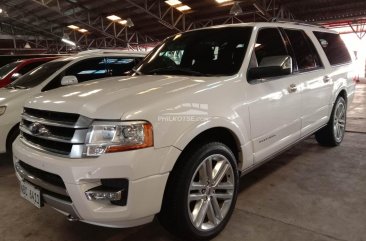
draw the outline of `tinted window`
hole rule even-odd
[[[137,60],[134,58],[113,57],[112,57],[108,57],[107,56],[106,61],[109,67],[109,76],[119,76],[126,75],[128,71],[129,71],[137,64]]]
[[[294,54],[294,59],[296,60],[297,66],[299,71],[304,71],[322,67],[322,65],[318,54],[313,44],[309,38],[304,31],[298,30],[290,30],[286,29],[285,32],[289,40],[293,50]]]
[[[259,66],[264,57],[281,56],[288,55],[284,42],[281,35],[280,34],[279,30],[276,28],[264,28],[266,29],[261,29],[258,34],[254,52],[255,56],[252,57],[251,66],[251,67],[255,67]]]
[[[4,78],[5,77],[17,67],[20,63],[21,62],[12,62],[14,63],[10,63],[0,68],[0,79]]]
[[[319,32],[314,32],[315,35],[322,47],[331,65],[336,65],[343,64],[347,63],[351,61],[351,57],[347,49],[345,44],[341,38],[338,34]]]
[[[35,68],[41,65],[47,61],[39,61],[37,62],[30,63],[22,67],[18,72],[19,73],[22,75],[26,74],[26,73]]]
[[[38,85],[44,81],[50,76],[53,74],[69,62],[70,61],[58,61],[54,62],[50,62],[46,63],[31,71],[21,77],[12,83],[9,87],[13,87],[28,88],[34,87]]]
[[[252,27],[232,27],[228,28],[219,28],[194,31],[178,34],[169,38],[160,45],[154,49],[154,51],[138,66],[137,70],[143,74],[161,74],[184,75],[198,76],[219,75],[232,75],[238,72],[242,64],[252,31]]]
[[[72,75],[77,77],[79,83],[90,80],[106,77],[108,73],[107,68],[106,62],[104,58],[93,58],[91,59],[83,60],[75,64],[68,68],[65,72],[65,76],[67,76]]]

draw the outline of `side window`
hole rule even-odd
[[[351,57],[349,53],[345,44],[341,38],[339,34],[332,33],[318,32],[314,32],[314,34],[318,40],[324,51],[331,65],[338,65],[348,63],[351,61]]]
[[[121,76],[126,75],[128,71],[129,71],[137,64],[138,60],[134,58],[118,57],[108,57],[107,56],[106,61],[109,67],[109,76]]]
[[[39,61],[37,62],[30,63],[21,68],[18,72],[19,74],[23,75],[39,66],[43,64],[44,63],[46,62],[40,61]]]
[[[261,83],[263,79],[282,76],[288,75],[292,73],[292,68],[290,58],[283,38],[278,28],[265,28],[259,30],[253,53],[251,57],[247,74],[247,78],[249,83],[254,84]]]
[[[284,29],[285,32],[289,40],[295,56],[294,56],[297,63],[298,69],[300,71],[306,71],[322,67],[322,62],[321,64],[320,58],[312,42],[305,32],[301,30],[294,30]]]
[[[276,28],[264,28],[266,29],[261,29],[258,34],[257,39],[255,46],[255,52],[254,50],[255,57],[251,64],[259,66],[264,58],[268,57],[281,56],[288,55],[284,42],[280,33],[278,29]],[[250,66],[253,67],[257,67],[255,66]]]
[[[93,58],[91,59],[83,60],[77,63],[70,67],[66,70],[64,75],[66,76],[68,75],[72,75],[77,77],[79,83],[86,81],[91,80],[102,78],[107,76],[108,73],[105,58]]]
[[[177,50],[172,50],[160,53],[159,56],[162,56],[168,58],[173,61],[176,65],[180,65],[182,60],[182,57],[184,53],[184,49],[179,49]]]

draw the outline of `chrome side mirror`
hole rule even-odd
[[[61,85],[64,86],[73,85],[78,83],[78,80],[76,76],[71,76],[72,75],[68,76],[64,76],[61,80]]]

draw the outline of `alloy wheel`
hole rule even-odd
[[[191,181],[188,194],[188,211],[191,222],[195,228],[201,231],[208,231],[218,226],[223,220],[229,212],[234,195],[235,181],[233,168],[229,161],[225,156],[217,154],[206,157],[200,165],[199,165],[194,174]]]
[[[343,138],[345,130],[346,122],[346,108],[344,103],[343,102],[339,102],[337,105],[334,115],[333,130],[334,128],[334,136],[337,142],[341,142]]]

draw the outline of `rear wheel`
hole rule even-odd
[[[170,175],[162,209],[159,218],[164,227],[174,234],[185,238],[197,240],[211,239],[219,233],[225,226],[230,218],[234,208],[237,196],[238,180],[239,179],[235,157],[229,148],[221,143],[210,143],[194,150],[183,157]]]
[[[337,99],[333,108],[331,116],[327,126],[326,126],[314,134],[319,144],[326,146],[338,146],[342,141],[344,137],[346,125],[346,118],[347,106],[346,102],[343,97],[339,96]]]

